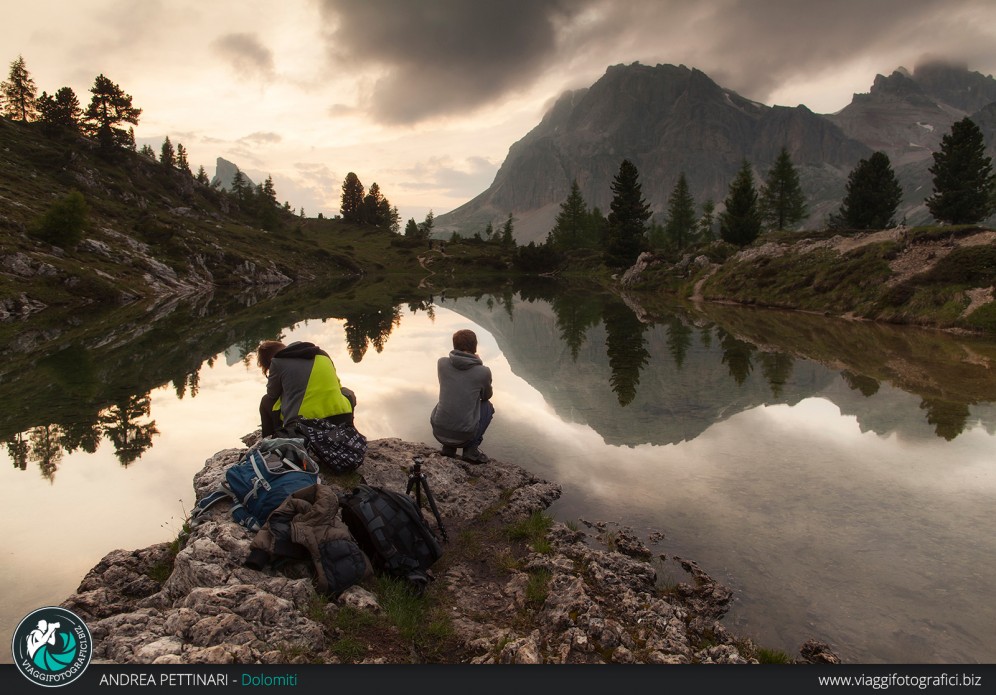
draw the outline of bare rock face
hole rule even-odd
[[[588,522],[584,531],[553,522],[540,541],[532,540],[513,559],[504,529],[548,507],[561,493],[560,487],[512,464],[496,461],[480,466],[441,456],[437,449],[396,439],[372,441],[360,472],[366,484],[404,491],[416,456],[450,535],[432,589],[446,611],[458,649],[443,658],[469,663],[749,663],[753,648],[749,640],[735,640],[719,623],[732,594],[690,561],[678,560],[690,576],[689,581],[662,592],[650,549],[629,529]],[[327,619],[344,610],[382,616],[377,595],[364,585],[352,586],[330,602],[318,601],[307,561],[259,571],[243,566],[251,541],[250,533],[233,522],[226,503],[211,508],[178,549],[166,543],[135,551],[114,550],[86,575],[77,592],[61,604],[84,618],[93,633],[95,659],[106,662],[155,664],[340,662],[332,642],[340,636]],[[198,499],[213,490],[246,449],[227,449],[212,456],[193,480]],[[491,525],[494,543],[472,552],[460,547],[467,533]],[[408,651],[376,651],[378,636],[363,663],[390,663],[412,659]],[[830,648],[820,643],[809,658],[832,664]],[[509,553],[508,568],[500,571],[482,558]]]
[[[95,659],[117,663],[270,663],[286,661],[295,651],[322,652],[326,641],[321,625],[305,615],[316,594],[305,562],[275,570],[256,571],[243,566],[251,540],[250,533],[232,521],[226,504],[219,504],[208,512],[204,521],[193,530],[169,567],[170,544],[161,544],[137,551],[114,550],[86,575],[77,592],[62,604],[86,620],[94,636]],[[367,483],[404,491],[413,457],[422,456],[440,512],[448,522],[471,517],[486,508],[502,505],[501,516],[510,518],[544,508],[560,496],[560,488],[510,464],[475,466],[442,457],[426,446],[391,439],[372,442],[362,472]],[[215,454],[195,477],[194,485],[198,498],[217,487],[226,468],[237,461],[245,449],[228,449]],[[340,603],[364,610],[379,611],[375,598],[361,587],[353,587],[338,598]],[[161,581],[155,578],[167,570],[170,575]]]

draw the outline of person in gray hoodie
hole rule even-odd
[[[494,415],[494,408],[490,401],[493,394],[491,372],[477,355],[477,337],[473,331],[465,329],[453,334],[453,349],[448,356],[438,358],[437,371],[439,383],[439,401],[431,413],[430,420],[434,437],[442,444],[442,453],[447,456],[456,457],[458,447],[463,449],[462,458],[467,462],[483,464],[490,460],[479,448],[485,433]]]

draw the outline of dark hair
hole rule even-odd
[[[260,343],[257,349],[257,362],[265,375],[267,376],[273,357],[286,347],[282,342],[273,340],[267,340]]]
[[[477,349],[477,337],[474,332],[468,329],[463,329],[453,333],[453,345],[454,349],[460,351],[468,353],[475,354]]]

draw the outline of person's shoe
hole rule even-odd
[[[457,458],[457,451],[456,447],[445,445],[443,445],[441,451],[442,456]]]
[[[490,460],[488,456],[477,447],[465,448],[463,451],[463,460],[474,464],[484,464],[489,463]]]

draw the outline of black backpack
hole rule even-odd
[[[378,572],[406,580],[418,594],[422,594],[431,578],[428,569],[442,554],[442,548],[411,497],[391,490],[361,484],[340,499],[342,519],[359,545]]]

